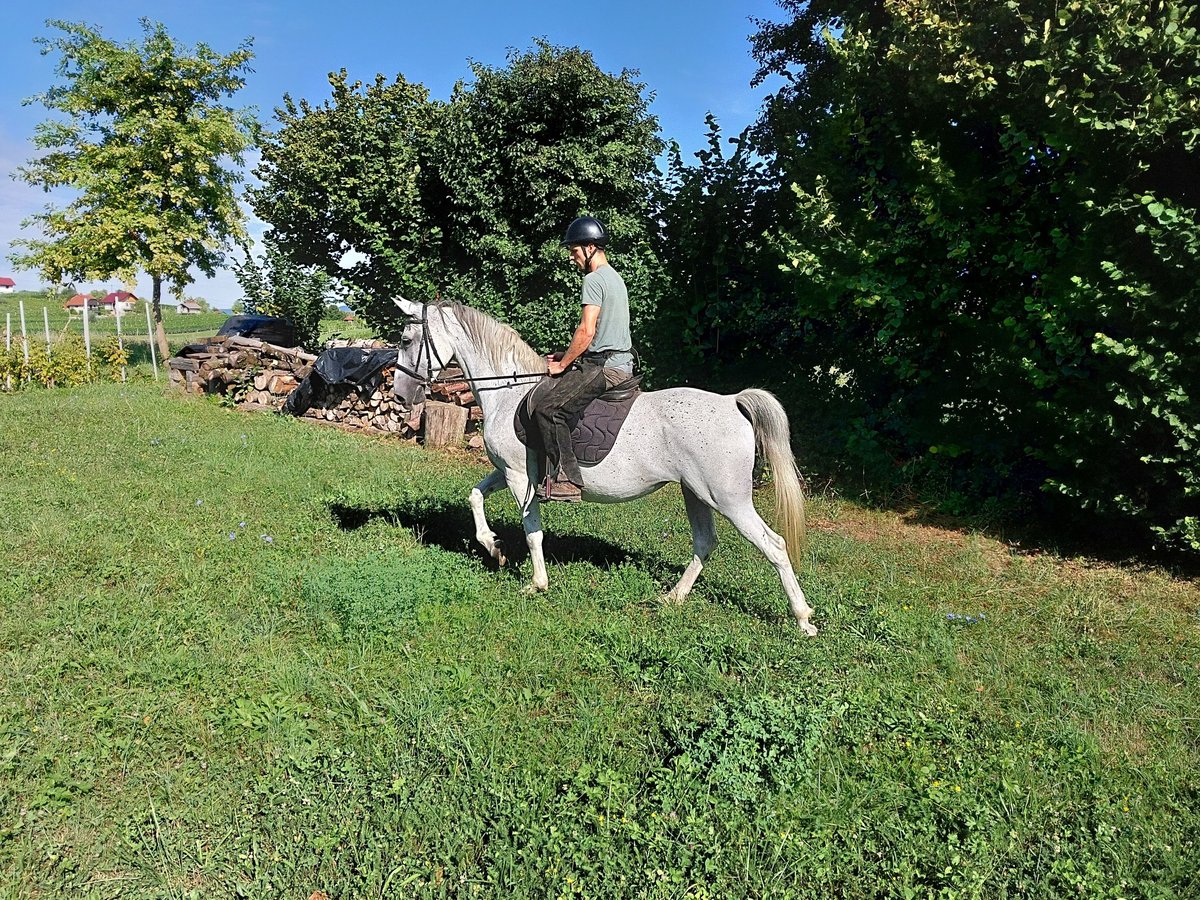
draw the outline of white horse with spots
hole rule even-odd
[[[793,569],[804,533],[803,495],[791,446],[786,413],[776,398],[765,390],[749,389],[734,395],[719,395],[688,387],[643,393],[633,405],[609,454],[596,465],[583,467],[583,500],[613,504],[643,497],[669,483],[680,483],[692,532],[694,557],[666,599],[681,602],[690,592],[717,540],[712,510],[720,511],[777,569],[793,617],[805,634],[816,635],[810,609]],[[470,492],[477,541],[503,566],[506,557],[485,517],[484,499],[497,490],[507,486],[520,508],[533,570],[531,590],[548,588],[539,502],[536,496],[537,461],[515,435],[514,413],[532,386],[528,374],[545,372],[546,361],[509,327],[472,308],[456,304],[422,305],[398,298],[396,305],[413,321],[404,328],[395,386],[399,397],[411,404],[454,357],[471,384],[483,413],[485,450],[495,469]],[[777,513],[782,536],[769,528],[751,503],[756,443],[770,465],[775,487]]]

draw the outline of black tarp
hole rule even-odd
[[[341,347],[324,350],[313,364],[312,371],[288,396],[282,409],[286,412],[299,417],[312,405],[313,395],[323,385],[349,384],[361,395],[369,395],[378,388],[382,380],[382,369],[397,362],[397,348],[388,348]]]
[[[260,315],[239,314],[231,316],[223,323],[218,331],[217,336],[231,336],[252,337],[274,345],[289,348],[299,346],[295,328],[291,321],[283,318]]]

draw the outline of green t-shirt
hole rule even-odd
[[[632,372],[633,363],[628,294],[623,279],[611,266],[606,264],[584,276],[582,290],[582,304],[601,307],[596,333],[589,348],[590,352],[614,350],[622,352],[612,353],[605,366]]]

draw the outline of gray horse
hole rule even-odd
[[[797,559],[804,532],[803,494],[790,445],[786,413],[776,398],[766,391],[750,389],[735,395],[719,395],[691,388],[675,388],[642,394],[633,405],[610,453],[598,464],[584,468],[583,499],[590,502],[618,503],[646,496],[668,483],[680,483],[692,532],[694,558],[665,599],[680,602],[689,594],[717,540],[712,510],[720,511],[777,568],[793,617],[806,635],[816,635],[809,607],[791,564]],[[477,541],[503,566],[505,555],[485,516],[484,500],[500,488],[508,487],[519,506],[533,569],[531,591],[548,589],[539,501],[536,496],[537,460],[515,436],[514,412],[532,386],[527,373],[545,373],[547,362],[510,327],[470,307],[449,303],[421,304],[397,298],[396,305],[413,321],[404,328],[395,385],[398,396],[411,404],[453,357],[471,383],[484,416],[483,431],[486,452],[495,469],[470,492]],[[752,505],[752,484],[756,442],[770,466],[776,491],[776,506],[782,536],[770,529]]]

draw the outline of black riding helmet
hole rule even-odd
[[[607,233],[602,223],[594,217],[584,216],[577,218],[571,222],[566,231],[562,244],[567,247],[579,245],[593,244],[603,249],[607,241]]]

